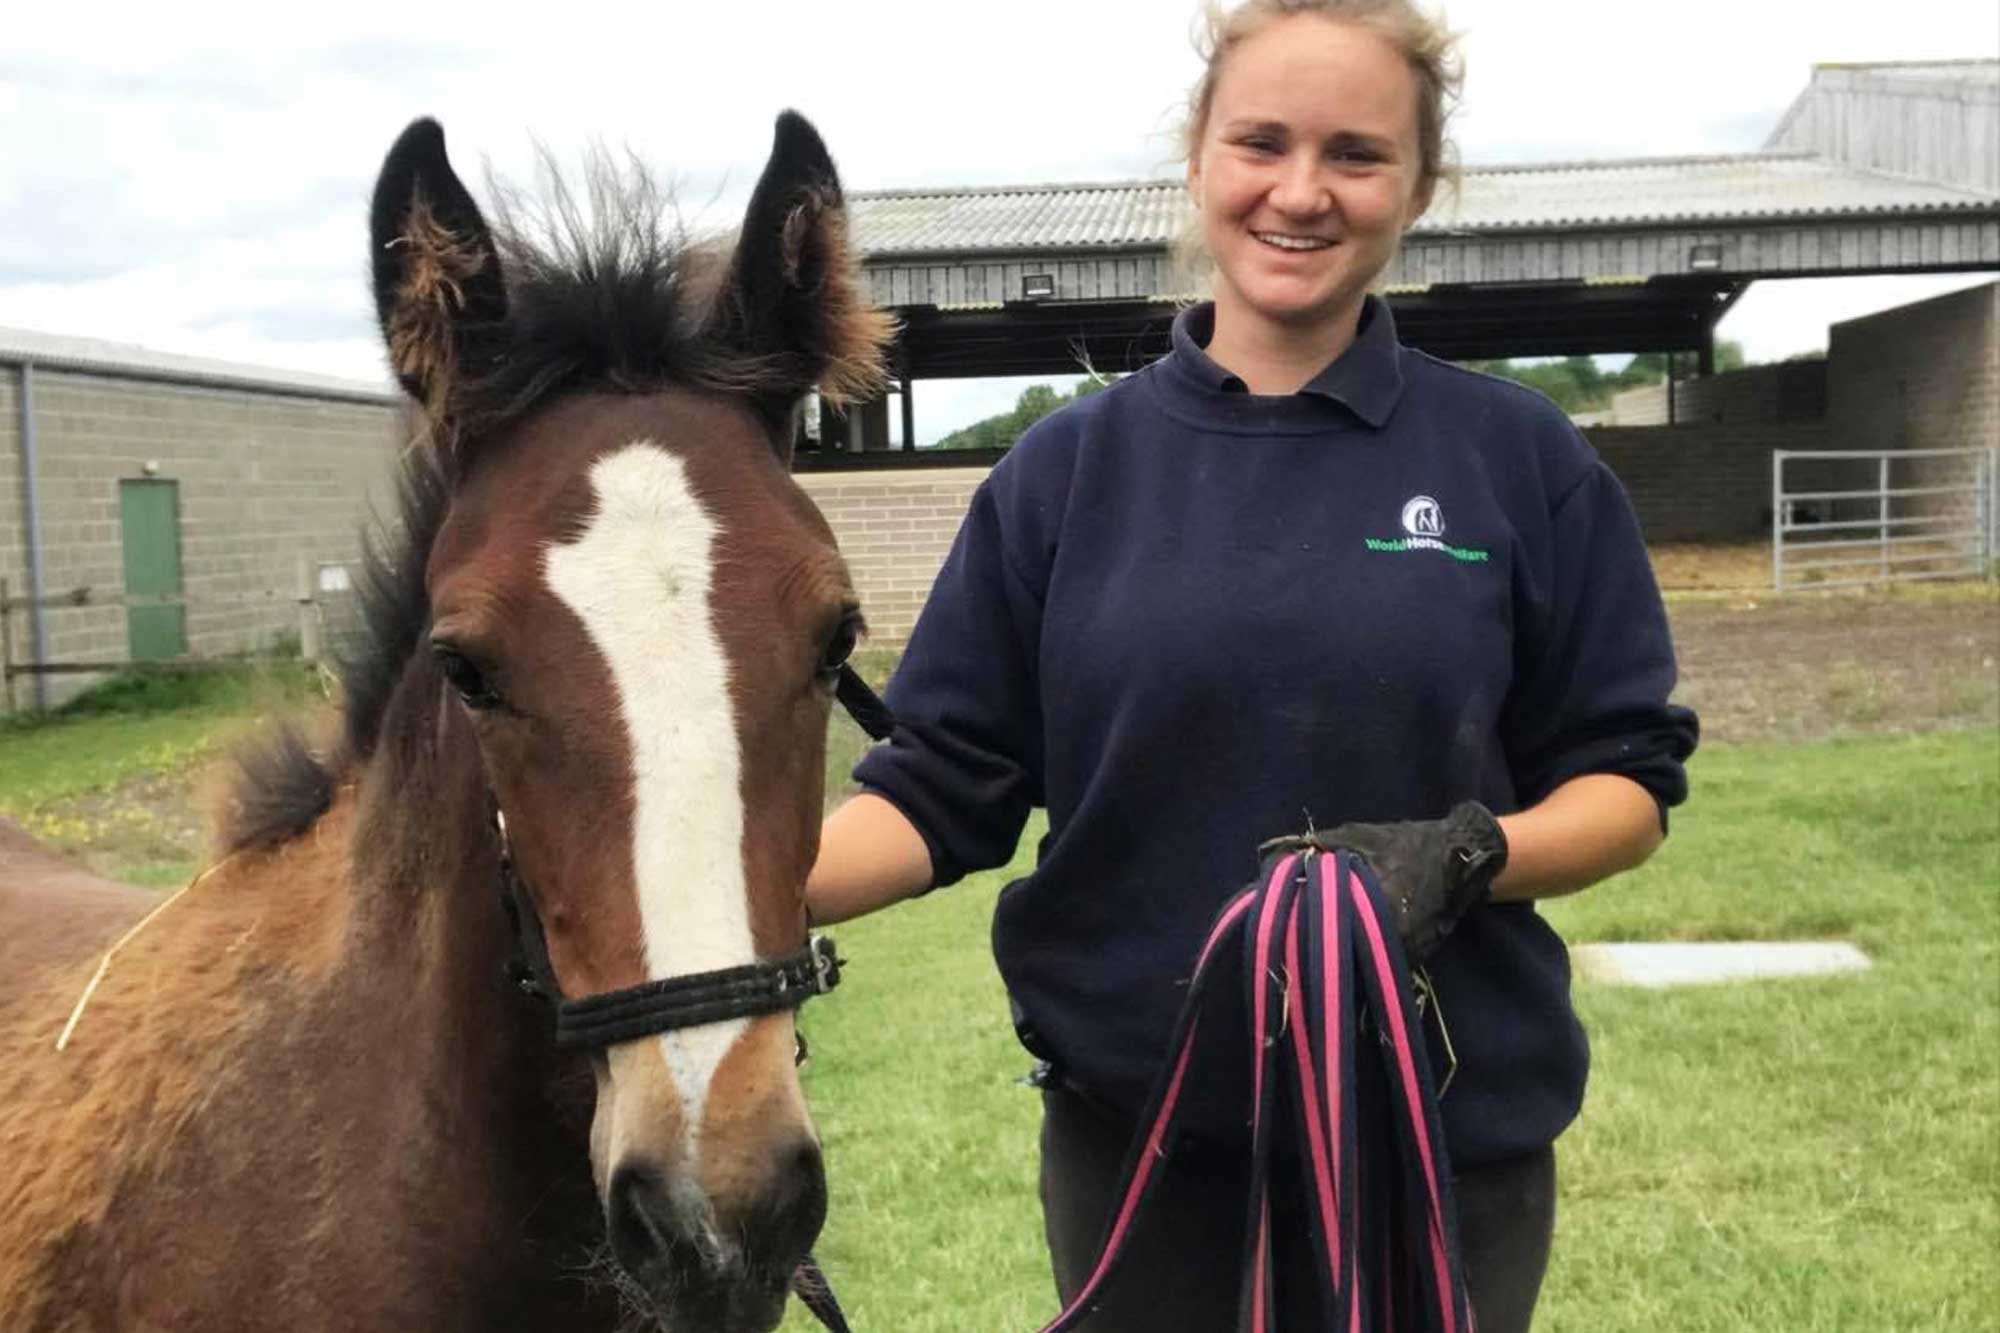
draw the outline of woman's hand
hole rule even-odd
[[[1496,878],[1508,861],[1508,842],[1499,822],[1483,805],[1468,800],[1439,820],[1386,823],[1348,823],[1314,836],[1311,841],[1326,849],[1343,848],[1360,855],[1375,873],[1411,962],[1421,962],[1433,953],[1471,908],[1488,899]]]
[[[1347,824],[1285,843],[1349,849],[1367,860],[1382,887],[1411,961],[1421,962],[1439,946],[1468,911],[1486,900],[1519,901],[1572,893],[1645,861],[1664,839],[1658,804],[1650,793],[1628,778],[1609,774],[1587,774],[1566,782],[1532,808],[1497,818],[1477,802],[1464,802],[1442,820]]]

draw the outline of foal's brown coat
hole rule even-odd
[[[64,971],[0,972],[0,1161],[0,1309],[10,1330],[534,1327],[611,1328],[617,1312],[612,1292],[556,1277],[544,1251],[565,1248],[580,1271],[575,1237],[592,1235],[596,1208],[582,1136],[589,1092],[579,1070],[570,1105],[550,1105],[551,1069],[528,1025],[543,1019],[524,998],[506,995],[497,963],[508,947],[496,900],[467,849],[406,843],[353,865],[350,834],[365,808],[414,793],[477,801],[476,774],[381,772],[347,788],[307,836],[269,852],[237,852],[121,951],[61,1057],[48,1054],[102,947],[136,915],[129,891],[61,886],[61,895],[0,883],[0,922],[14,954],[40,954],[52,938],[77,962]],[[437,1052],[456,1053],[441,1085]]]
[[[13,1333],[95,1330],[613,1329],[623,1306],[614,1284],[589,1277],[607,1230],[590,1148],[593,1086],[619,1088],[623,1066],[663,1059],[631,1042],[599,1061],[554,1050],[548,1007],[514,987],[491,803],[517,798],[509,836],[549,928],[558,977],[585,990],[640,981],[628,866],[632,768],[615,722],[619,701],[574,614],[552,603],[538,571],[595,459],[625,447],[674,448],[704,506],[730,517],[711,572],[743,767],[736,798],[757,815],[742,852],[759,956],[795,947],[803,935],[802,881],[815,845],[827,688],[820,660],[853,600],[825,525],[784,473],[784,414],[812,382],[854,391],[878,376],[886,324],[866,307],[841,233],[838,183],[817,135],[788,112],[713,307],[697,306],[644,206],[600,247],[553,258],[517,248],[506,289],[483,220],[444,159],[442,131],[419,121],[393,149],[376,192],[377,297],[396,371],[428,417],[419,430],[445,454],[436,471],[418,467],[402,574],[389,579],[371,668],[346,674],[345,733],[313,756],[295,744],[256,764],[216,865],[121,948],[63,1052],[53,1046],[102,949],[141,916],[149,898],[69,871],[12,830],[0,828],[0,1329]],[[650,1267],[636,1275],[668,1328],[754,1333],[777,1322],[784,1276],[818,1226],[823,1195],[792,1196],[791,1231],[755,1250],[750,1223],[779,1168],[818,1190],[818,1151],[774,1165],[772,1127],[803,1141],[788,1015],[752,1020],[716,1069],[705,1114],[699,1182],[732,1261],[718,1268],[677,1237],[616,1238]],[[433,654],[436,611],[481,630],[540,712],[493,723]],[[672,1117],[671,1093],[625,1088],[619,1104]],[[658,1171],[681,1170],[670,1144],[646,1159]]]

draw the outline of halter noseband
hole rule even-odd
[[[575,999],[565,999],[551,964],[540,920],[515,864],[504,814],[494,798],[489,803],[499,849],[500,895],[518,942],[511,969],[520,988],[549,1002],[556,1009],[556,1045],[567,1048],[602,1047],[666,1031],[795,1009],[811,997],[831,991],[840,981],[841,963],[831,938],[813,935],[804,948],[778,959],[662,979]],[[890,710],[851,667],[843,665],[835,688],[838,701],[873,740],[886,739],[895,724]]]

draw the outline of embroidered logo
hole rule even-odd
[[[1410,536],[1436,538],[1443,537],[1444,526],[1441,508],[1435,499],[1427,495],[1418,495],[1410,499],[1403,507],[1401,521],[1404,529]]]
[[[1458,561],[1472,563],[1489,561],[1491,552],[1483,549],[1450,545],[1441,540],[1446,527],[1440,503],[1434,497],[1419,494],[1410,498],[1401,509],[1401,525],[1407,536],[1403,538],[1363,538],[1368,551],[1382,553],[1403,553],[1425,550],[1438,551]]]

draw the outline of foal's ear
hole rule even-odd
[[[803,116],[788,110],[777,119],[773,150],[749,204],[733,259],[715,309],[713,333],[727,345],[769,371],[757,378],[775,408],[786,411],[816,383],[822,396],[840,406],[879,394],[887,381],[883,351],[895,332],[892,319],[869,304],[848,238],[843,198],[835,167],[818,133]]]
[[[372,272],[378,317],[393,368],[406,391],[425,407],[435,425],[447,418],[454,385],[462,375],[479,373],[499,353],[506,312],[506,297],[492,235],[475,202],[449,165],[441,125],[426,117],[406,128],[389,152],[376,183],[371,209]]]

